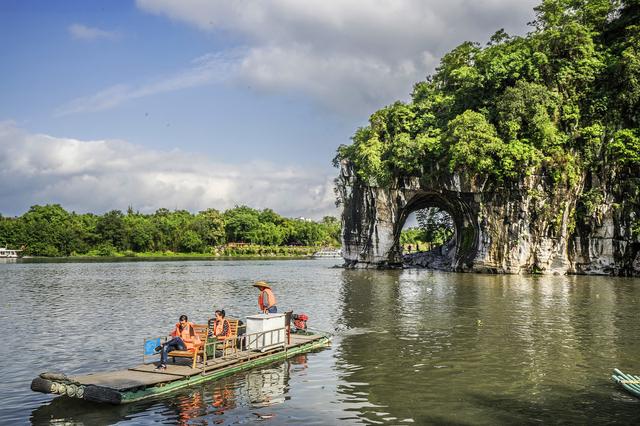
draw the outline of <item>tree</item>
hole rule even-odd
[[[451,238],[454,232],[454,224],[452,218],[446,211],[436,208],[427,208],[416,211],[416,217],[422,234],[420,235],[421,241],[437,244],[443,244]]]
[[[259,216],[256,210],[255,210],[245,206],[226,211],[224,215],[225,217],[225,230],[227,238],[227,241],[240,242],[250,242],[252,233],[258,228],[260,223],[258,218]]]
[[[113,210],[106,213],[98,219],[96,226],[96,230],[102,242],[108,243],[117,249],[122,250],[126,250],[126,237],[124,225],[124,214],[119,210]]]
[[[215,209],[208,209],[198,213],[192,223],[191,227],[199,236],[203,243],[209,246],[215,246],[223,244],[225,241],[225,234],[224,219],[221,213]]]
[[[204,248],[204,244],[199,235],[195,231],[191,230],[186,230],[182,235],[180,240],[179,249],[182,252],[192,253],[197,252],[201,252]]]
[[[261,223],[254,229],[248,233],[248,238],[252,243],[264,245],[275,246],[281,245],[284,240],[284,230],[279,226],[271,222],[267,222],[265,223]]]
[[[69,218],[69,213],[58,204],[41,206],[37,205],[31,207],[20,219],[24,222],[27,254],[38,255],[53,256],[66,255],[70,253],[69,240],[69,235],[67,231],[67,227]]]
[[[502,140],[498,137],[494,126],[486,120],[485,115],[468,110],[458,116],[449,123],[448,129],[445,139],[450,155],[449,167],[451,171],[458,170],[471,171],[477,174],[495,174],[503,144]]]
[[[261,223],[271,223],[275,225],[280,225],[284,223],[285,219],[281,216],[276,213],[272,210],[267,208],[263,210],[259,213],[258,218]]]
[[[331,216],[326,216],[322,219],[321,223],[325,231],[326,239],[321,243],[323,244],[335,246],[340,246],[341,242],[341,224],[339,220],[335,217]]]
[[[312,246],[321,243],[324,237],[325,237],[319,224],[303,220],[296,219],[287,221],[287,234],[285,242],[290,245],[301,245]]]
[[[153,250],[154,235],[156,231],[154,224],[149,217],[132,212],[128,212],[127,216],[124,217],[123,222],[125,229],[126,239],[128,248],[136,252],[144,252]]]

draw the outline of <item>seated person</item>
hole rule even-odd
[[[228,338],[231,334],[231,328],[229,322],[225,317],[225,310],[215,310],[215,319],[209,321],[208,343],[215,341],[223,341]],[[213,355],[213,348],[216,345],[211,345],[207,347],[207,355]]]
[[[186,315],[181,315],[178,324],[177,322],[174,329],[171,333],[172,339],[168,341],[156,348],[156,351],[161,351],[161,358],[160,363],[156,369],[161,370],[167,369],[166,368],[168,357],[168,353],[174,350],[190,350],[200,345],[200,340],[194,329],[193,323],[189,322]]]

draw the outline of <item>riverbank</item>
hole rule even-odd
[[[144,252],[105,250],[93,250],[86,253],[74,253],[70,256],[62,258],[95,258],[108,257],[131,258],[177,258],[181,259],[194,258],[253,258],[257,257],[278,258],[284,258],[307,257],[322,249],[328,247],[312,246],[266,246],[246,244],[247,245],[235,245],[216,247],[205,253],[199,252],[176,252],[168,250],[164,251],[154,251]]]

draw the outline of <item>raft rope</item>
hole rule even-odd
[[[640,380],[621,380],[620,383],[627,384],[640,384]]]

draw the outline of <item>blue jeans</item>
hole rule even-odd
[[[174,350],[186,350],[187,348],[183,341],[180,337],[176,337],[162,345],[161,354],[160,365],[166,365],[168,360],[168,353]]]
[[[277,313],[277,307],[275,306],[271,306],[273,307],[268,308],[267,312],[270,313]]]

